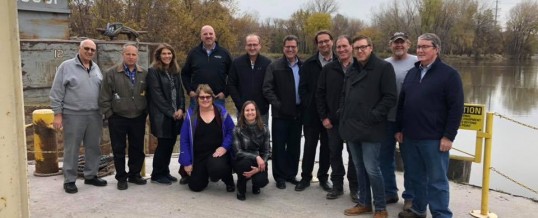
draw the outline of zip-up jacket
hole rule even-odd
[[[295,81],[292,69],[289,66],[286,57],[282,57],[269,65],[265,76],[263,88],[263,93],[265,97],[269,102],[272,105],[271,110],[273,118],[288,119],[294,119],[300,116],[300,112],[297,107],[301,105],[296,105],[296,100]],[[297,57],[299,69],[301,67],[302,63]]]

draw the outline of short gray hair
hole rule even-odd
[[[436,49],[437,47],[440,54],[441,49],[441,41],[439,37],[436,34],[432,33],[424,33],[417,38],[420,40],[424,40],[432,42],[432,44]]]

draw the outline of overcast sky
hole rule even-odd
[[[267,18],[276,18],[289,19],[292,13],[303,7],[308,0],[236,0],[237,5],[242,12],[246,12],[259,15],[258,16],[261,20],[265,20]],[[339,7],[339,13],[348,17],[358,18],[369,24],[373,12],[378,11],[381,6],[394,3],[394,0],[337,0]],[[498,19],[503,22],[503,27],[506,20],[506,15],[510,9],[523,0],[499,0],[499,15]],[[489,1],[493,8],[496,0],[480,0],[483,1]]]

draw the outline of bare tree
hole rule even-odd
[[[339,8],[339,6],[336,0],[310,0],[310,1],[306,3],[306,10],[312,12],[322,13],[333,14],[337,12]]]

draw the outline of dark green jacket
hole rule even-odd
[[[129,77],[124,73],[123,63],[110,68],[105,74],[102,82],[99,100],[99,105],[102,113],[108,118],[114,114],[128,118],[134,118],[146,113],[147,104],[146,97],[146,81],[147,71],[138,65],[136,67],[137,71],[134,86],[131,82]]]

